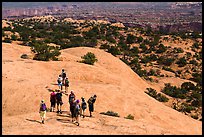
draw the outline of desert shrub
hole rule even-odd
[[[156,98],[157,93],[155,89],[151,88],[146,88],[148,92],[144,92],[146,93],[152,97]]]
[[[139,51],[138,47],[133,47],[131,48],[130,49],[130,55],[133,56],[138,56]]]
[[[182,58],[178,58],[180,59],[175,63],[178,64],[179,67],[184,67],[187,63],[186,59],[183,57]]]
[[[128,34],[126,39],[126,43],[129,44],[135,43],[136,39],[136,36],[129,34]]]
[[[199,49],[199,45],[197,42],[195,43],[190,47],[194,48]]]
[[[35,55],[33,59],[35,60],[44,61],[54,60],[54,61],[58,60],[57,57],[58,56],[61,54],[58,48],[59,47],[49,46],[47,44],[43,43],[38,42],[40,43],[35,43],[31,46],[31,50],[34,54],[35,52]]]
[[[142,58],[141,59],[141,63],[147,63],[151,61],[151,59],[149,55],[147,55]]]
[[[197,120],[198,119],[198,115],[191,115],[191,117]]]
[[[137,39],[137,42],[140,43],[143,41],[143,37],[141,36],[140,35]]]
[[[91,65],[95,65],[93,64],[98,61],[95,55],[96,54],[94,54],[90,52],[88,52],[88,53],[80,58],[84,59],[80,62]]]
[[[144,92],[146,93],[157,100],[161,102],[168,102],[169,99],[165,96],[160,93],[157,94],[156,90],[151,88],[147,88],[148,92]]]
[[[189,61],[189,64],[198,65],[197,61],[194,59],[193,59]]]
[[[2,37],[4,37],[6,35],[3,29],[2,30]]]
[[[127,59],[121,58],[119,59],[122,60],[125,64],[129,65],[129,63]]]
[[[134,73],[135,72],[141,77],[147,76],[147,71],[146,70],[138,69],[133,69]]]
[[[17,40],[17,36],[13,34],[11,36],[11,40],[15,40],[13,41]]]
[[[199,107],[202,106],[202,95],[201,98],[197,99],[194,99],[191,103],[191,105],[195,107]]]
[[[28,55],[27,54],[23,54],[22,53],[21,58],[26,59],[28,59]]]
[[[186,98],[186,94],[185,96],[186,92],[186,91],[180,88],[178,88],[175,86],[171,86],[171,84],[169,83],[165,83],[165,87],[160,91],[172,97],[179,98],[183,99]]]
[[[200,73],[192,73],[192,77],[194,77],[190,79],[196,82],[200,85],[202,86],[202,72]]]
[[[134,120],[134,116],[130,114],[127,116],[123,118]]]
[[[157,49],[156,53],[162,53],[166,51],[167,49],[167,47],[162,44],[161,43],[158,47],[158,51]]]
[[[160,93],[158,93],[156,99],[161,102],[168,102],[169,99],[165,96]]]
[[[162,69],[168,71],[173,72],[174,74],[174,70],[169,67],[165,66],[163,66]]]
[[[161,65],[164,65],[169,66],[173,63],[175,59],[174,58],[170,58],[162,56],[158,58],[157,63]]]
[[[119,47],[114,46],[111,46],[108,50],[108,52],[115,56],[118,55],[122,54],[121,53],[118,48]]]
[[[119,114],[116,112],[110,111],[106,111],[108,112],[103,112],[99,113],[102,114],[110,116],[119,117]]]
[[[100,49],[109,49],[110,48],[110,44],[109,46],[106,42],[104,45],[103,43],[100,47]]]
[[[11,43],[12,42],[10,38],[6,38],[2,41],[6,43]]]
[[[183,84],[182,82],[181,88],[188,91],[193,90],[196,88],[194,84],[190,82],[184,82]]]
[[[140,52],[144,52],[148,49],[147,46],[143,43],[141,44],[140,44],[139,48],[143,50]]]
[[[183,49],[179,47],[180,48],[175,47],[174,48],[173,52],[176,53],[183,53],[185,51]]]

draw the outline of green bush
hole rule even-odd
[[[83,60],[81,62],[86,64],[93,65],[94,65],[95,62],[98,61],[96,57],[93,53],[89,52],[87,54],[81,57]]]
[[[175,73],[175,71],[169,67],[165,66],[164,66],[161,68],[167,71],[169,71]]]
[[[147,88],[148,92],[144,92],[146,93],[157,100],[161,102],[168,102],[169,99],[165,96],[160,93],[157,94],[156,90],[151,88]]]
[[[197,120],[198,119],[198,115],[191,115],[191,117]]]
[[[106,111],[108,112],[103,112],[99,113],[102,114],[110,116],[119,117],[119,114],[115,112],[111,111]]]
[[[134,120],[134,116],[130,114],[126,117],[123,118]]]
[[[194,84],[190,82],[184,82],[183,84],[182,82],[181,88],[187,90],[187,91],[194,90],[196,88]]]
[[[10,38],[6,38],[2,41],[6,43],[11,43],[12,42]]]
[[[31,50],[34,54],[35,52],[35,55],[33,59],[35,60],[44,61],[54,60],[54,61],[58,60],[57,57],[58,56],[61,54],[58,48],[59,47],[49,46],[47,44],[43,43],[35,43],[31,46]]]
[[[178,64],[179,67],[183,67],[187,64],[187,60],[183,57],[181,58],[175,63]]]

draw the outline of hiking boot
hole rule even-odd
[[[75,122],[77,123],[77,126],[79,126],[79,122]]]
[[[83,117],[84,118],[85,118],[84,114]]]
[[[44,124],[44,120],[42,120],[42,124]]]
[[[58,112],[61,114],[62,114],[62,111]]]

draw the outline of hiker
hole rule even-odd
[[[59,89],[56,95],[57,109],[57,113],[61,113],[62,114],[61,108],[63,104],[62,99],[62,93]]]
[[[75,100],[72,100],[68,103],[70,103],[70,114],[71,112],[72,121],[73,123],[74,114],[75,102]]]
[[[66,93],[69,86],[69,81],[67,76],[65,79],[65,85],[64,83],[65,87],[65,91]]]
[[[70,95],[69,93],[69,97],[68,100],[69,98],[70,109],[70,113],[72,116],[72,104],[70,104],[74,102],[72,101],[74,101],[76,97],[73,90],[72,89]]]
[[[54,112],[56,101],[56,94],[54,90],[53,90],[51,94],[50,95],[50,99],[51,105],[50,112]]]
[[[81,105],[80,112],[80,116],[83,116],[83,118],[86,116],[84,115],[85,113],[85,111],[87,107],[87,105],[86,101],[84,97],[81,97],[82,100]]]
[[[78,127],[79,125],[79,121],[80,107],[79,101],[80,102],[78,99],[76,101],[72,101],[71,105],[72,103],[72,122],[76,123]],[[74,121],[75,118],[76,121]]]
[[[64,69],[62,69],[62,74],[61,72],[62,80],[63,85],[65,83],[66,73]]]
[[[59,91],[61,89],[62,91],[62,80],[63,80],[61,75],[60,74],[57,80],[59,88]]]
[[[46,108],[47,110],[46,105],[44,100],[41,100],[40,106],[40,110],[39,111],[42,122],[43,125],[45,120],[46,114]]]
[[[92,116],[91,112],[95,111],[94,110],[94,104],[96,100],[96,96],[97,97],[95,94],[94,96],[90,97],[88,101],[89,108],[90,116],[91,118]]]

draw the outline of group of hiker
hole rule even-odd
[[[58,114],[62,114],[61,106],[63,105],[62,96],[63,93],[68,96],[68,100],[70,108],[70,114],[72,118],[72,122],[76,123],[77,125],[78,127],[79,125],[79,116],[83,116],[81,117],[85,118],[85,111],[87,107],[87,103],[89,108],[90,117],[92,117],[92,113],[94,110],[94,104],[96,100],[96,95],[91,96],[88,100],[86,103],[86,101],[84,97],[81,97],[81,104],[79,99],[76,99],[76,96],[73,90],[71,90],[69,95],[66,93],[68,93],[69,81],[65,71],[62,68],[62,72],[59,76],[57,80],[57,81],[59,88],[60,89],[52,90],[52,92],[50,95],[50,104],[51,102],[50,112],[54,112],[56,104],[57,104],[57,112]],[[44,124],[46,113],[47,108],[44,100],[41,100],[39,113],[43,124]],[[62,91],[64,85],[65,87],[65,92]]]

